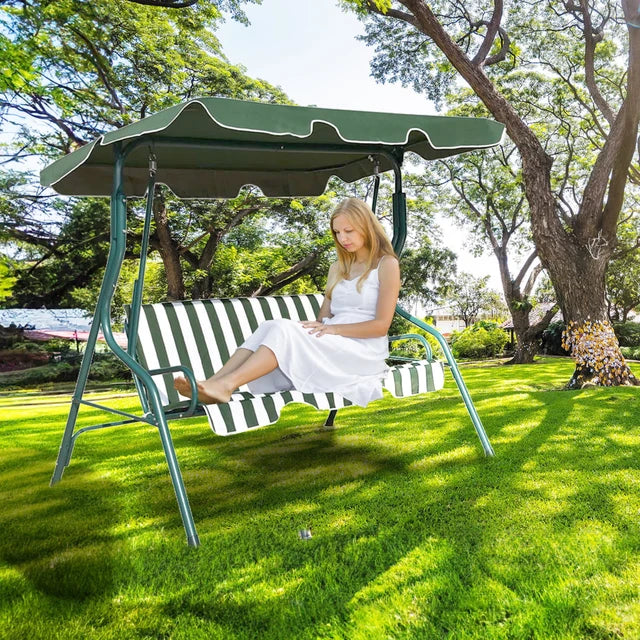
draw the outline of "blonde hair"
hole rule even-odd
[[[383,227],[367,203],[357,198],[351,197],[340,202],[332,214],[330,220],[330,229],[336,248],[339,267],[338,276],[327,288],[326,294],[329,299],[337,283],[346,278],[349,274],[352,266],[356,260],[355,254],[347,252],[337,240],[333,226],[333,222],[336,217],[343,215],[347,218],[355,230],[362,234],[364,238],[364,244],[369,253],[364,273],[360,276],[356,285],[359,292],[364,281],[372,270],[376,267],[383,256],[388,255],[397,257]]]

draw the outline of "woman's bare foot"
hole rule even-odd
[[[198,401],[204,404],[221,403],[226,403],[230,400],[233,390],[225,385],[222,379],[209,379],[202,382],[197,382],[198,396]]]
[[[223,403],[229,402],[233,389],[229,389],[217,379],[210,378],[208,380],[196,383],[197,389],[198,401],[204,404]],[[185,377],[179,377],[174,379],[174,386],[181,395],[191,398],[192,395],[190,382]]]
[[[191,392],[191,386],[189,382],[186,377],[181,376],[174,379],[174,388],[182,395],[191,398],[192,393]]]

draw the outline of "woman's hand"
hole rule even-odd
[[[317,338],[327,334],[330,335],[338,335],[336,329],[336,325],[325,324],[321,322],[315,321],[301,321],[300,323],[304,328],[309,330],[309,334],[315,334]]]

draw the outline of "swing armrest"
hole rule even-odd
[[[403,334],[396,336],[388,336],[389,343],[401,340],[410,339],[415,339],[421,342],[424,348],[426,353],[426,357],[429,361],[433,360],[433,356],[431,348],[428,342],[424,336],[417,334]]]
[[[195,377],[191,369],[182,365],[177,365],[175,366],[165,367],[153,370],[149,370],[149,374],[153,376],[155,375],[178,372],[182,372],[188,380],[191,387],[192,395],[186,411],[183,415],[183,417],[188,417],[194,414],[198,404],[197,395],[197,390]]]

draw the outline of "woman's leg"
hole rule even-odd
[[[278,367],[278,362],[272,350],[262,344],[255,352],[247,352],[250,354],[243,360],[237,358],[235,362],[237,366],[233,369],[228,368],[225,374],[222,370],[215,375],[205,381],[197,383],[198,398],[200,402],[207,404],[228,402],[234,390],[243,385],[269,373]],[[189,383],[184,387],[177,381],[183,378],[178,378],[174,383],[179,392],[187,397],[191,397],[191,389]],[[243,349],[239,351],[249,351]]]
[[[228,374],[236,369],[248,359],[253,353],[250,349],[238,348],[224,365],[212,376],[205,381],[207,383],[217,378]],[[191,396],[191,387],[189,382],[185,376],[179,376],[174,379],[174,388],[182,395],[189,397]]]
[[[248,359],[254,351],[240,347],[232,355],[225,364],[207,380],[211,380],[228,374],[232,371],[236,369]]]

